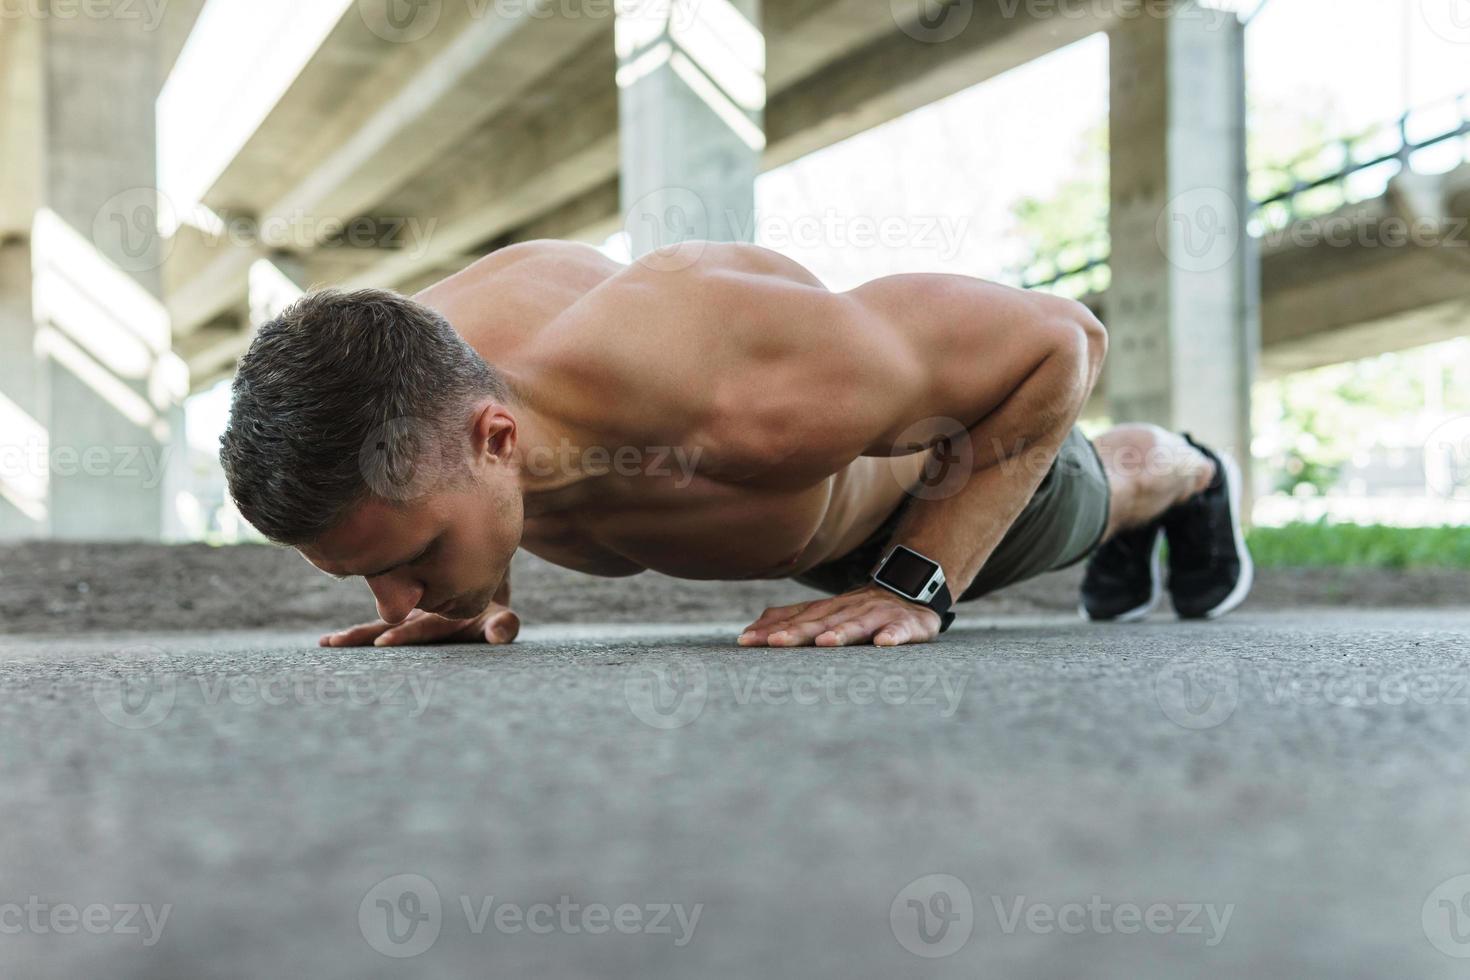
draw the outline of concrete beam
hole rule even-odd
[[[254,335],[249,327],[248,311],[238,311],[234,316],[223,318],[218,324],[203,328],[179,343],[176,351],[188,366],[191,395],[207,390],[218,382],[233,375],[239,358],[247,350]]]
[[[183,338],[200,329],[226,311],[246,301],[248,268],[255,261],[269,253],[260,243],[235,240],[207,232],[193,225],[186,224],[181,226],[167,244],[163,273],[166,302],[177,337]]]
[[[545,3],[529,2],[493,16],[473,16],[473,4],[450,4],[431,36],[401,45],[366,79],[355,79],[350,93],[313,136],[311,146],[329,148],[273,202],[266,202],[260,211],[264,227],[297,215],[350,218],[362,213],[457,144],[512,102],[528,96],[556,66],[561,55],[606,32],[606,21],[590,16],[573,17],[550,14]],[[315,239],[327,238],[318,222]]]
[[[545,1],[521,5],[510,18],[484,4],[433,4],[415,13],[431,30],[370,24],[377,2],[350,7],[272,110],[205,195],[205,202],[218,209],[272,216],[304,210],[314,214],[348,216],[363,212],[519,97],[546,106],[546,71],[562,62],[562,54],[593,42],[612,48],[612,17],[546,15],[556,7]],[[778,87],[808,76],[822,65],[896,28],[890,5],[863,0],[782,0],[773,14],[779,32],[771,56],[771,76]],[[576,95],[581,99],[608,82],[603,79]]]
[[[308,282],[333,286],[380,262],[400,248],[412,248],[423,230],[415,223],[380,225],[368,219],[357,219],[342,236],[295,252],[267,247],[259,222],[240,216],[230,216],[208,231],[194,224],[182,224],[164,247],[163,283],[176,334],[182,338],[247,302],[249,269],[258,261],[300,262]]]
[[[1262,333],[1263,367],[1272,374],[1286,373],[1444,340],[1470,332],[1470,231],[1470,165],[1447,175],[1404,174],[1394,179],[1382,197],[1349,205],[1329,215],[1300,221],[1283,233],[1270,235],[1262,260],[1263,310]]]
[[[395,285],[415,281],[434,268],[605,184],[619,175],[616,133],[610,128],[617,117],[616,100],[606,80],[616,71],[609,39],[597,38],[576,54],[541,88],[536,104],[513,107],[373,208],[376,214],[425,216],[437,222],[431,244],[413,254],[393,254],[349,285]],[[888,35],[835,64],[814,71],[771,98],[764,117],[769,142],[759,165],[763,171],[849,136],[1102,29],[1111,19],[1066,17],[1034,22],[981,7],[959,35],[942,43],[925,43],[899,31],[886,4],[879,15],[871,15],[844,29],[849,39],[880,29]],[[784,36],[772,32],[767,58],[774,63],[786,58],[784,73],[794,74],[792,57],[780,54]],[[615,209],[586,223],[614,228],[622,220]],[[851,18],[853,8],[843,4],[834,8]]]
[[[1470,334],[1470,300],[1456,299],[1371,320],[1361,321],[1323,333],[1290,337],[1263,337],[1261,371],[1262,377],[1271,378],[1315,368],[1441,342]]]
[[[908,29],[894,29],[827,66],[773,93],[765,121],[770,144],[764,166],[771,169],[1000,74],[1118,23],[1118,4],[1097,4],[1075,16],[1030,17],[1024,5],[965,3],[951,6],[944,22],[927,28],[917,24],[927,0],[897,0],[879,7]],[[781,51],[782,38],[773,32],[772,51]]]
[[[783,90],[806,76],[893,31],[896,25],[891,5],[870,0],[765,0],[762,11],[763,28],[767,36],[766,82],[772,92]]]
[[[538,100],[516,104],[477,132],[452,155],[437,162],[373,209],[379,215],[416,215],[425,220],[423,237],[409,249],[399,249],[345,282],[345,286],[396,286],[459,256],[475,253],[483,244],[603,185],[618,173],[617,93],[610,81],[616,72],[613,51],[599,40],[572,54],[549,79]],[[313,257],[308,257],[309,279],[318,280]]]
[[[233,374],[238,358],[244,354],[261,326],[277,316],[305,292],[303,263],[295,257],[279,255],[252,261],[247,273],[247,299],[244,309],[238,307],[208,326],[195,331],[176,344],[178,352],[188,365],[192,392],[200,391]]]
[[[514,242],[551,238],[584,242],[598,247],[622,228],[618,213],[619,185],[617,180],[609,180],[574,198],[508,233],[508,240]]]
[[[1261,246],[1261,291],[1260,372],[1267,378],[1448,340],[1470,332],[1470,165],[1446,175],[1407,175],[1391,181],[1386,195],[1348,205],[1328,215],[1298,221],[1285,231],[1271,232]],[[1121,299],[1111,294],[1087,294],[1081,300],[1106,323],[1111,323]]]
[[[395,41],[391,32],[373,33],[363,12],[374,5],[370,3],[344,3],[340,18],[263,119],[203,194],[203,202],[217,212],[258,215],[291,192],[303,179],[329,158],[373,111],[447,44],[453,33],[438,29],[410,44]],[[466,3],[422,5],[445,8],[451,17],[463,14]]]
[[[434,267],[424,270],[412,278],[397,283],[395,288],[407,295],[412,295],[457,273],[490,252],[514,243],[540,239],[556,239],[582,242],[598,247],[621,228],[617,213],[619,188],[617,180],[612,180],[492,240],[485,242],[472,252],[447,258]]]
[[[605,21],[525,98],[512,104],[397,186],[385,186],[402,174],[385,171],[355,183],[354,201],[382,194],[369,210],[380,217],[417,216],[434,222],[433,238],[420,248],[395,250],[346,285],[396,285],[417,279],[618,178],[617,106],[609,81],[615,72],[610,25]],[[782,0],[769,5],[773,25],[766,55],[772,98],[765,119],[771,142],[759,164],[764,170],[860,131],[1108,26],[1112,21],[1094,16],[1029,19],[1022,9],[979,5],[955,36],[933,44],[898,29],[898,22],[918,17],[918,0],[873,5],[867,0]],[[345,18],[206,198],[219,209],[275,209],[314,172],[349,172],[327,162],[351,134],[334,128],[351,116],[340,107],[363,89],[374,89],[383,133],[408,134],[416,125],[411,112],[388,112],[385,93],[399,92],[418,65],[427,64],[436,44],[447,45],[457,29],[447,19],[424,40],[386,47],[354,17]],[[366,143],[340,159],[391,168],[393,153],[368,154]],[[375,77],[390,82],[378,88],[362,82],[362,63],[377,64]],[[607,228],[619,219],[615,208],[585,224]],[[308,257],[309,278],[318,282],[315,257]],[[184,324],[207,322],[208,316],[190,315]],[[447,4],[446,19],[467,5]]]

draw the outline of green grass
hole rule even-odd
[[[1449,526],[1422,528],[1403,528],[1379,525],[1297,523],[1278,527],[1257,527],[1248,532],[1248,541],[1254,561],[1262,567],[1345,566],[1393,569],[1414,568],[1451,568],[1470,569],[1470,527]]]

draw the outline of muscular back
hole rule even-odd
[[[647,568],[694,579],[791,575],[854,546],[891,511],[921,470],[923,457],[897,440],[917,418],[945,416],[969,425],[1035,367],[1038,349],[1023,331],[1004,345],[984,333],[986,308],[994,324],[1047,320],[1047,299],[955,276],[894,277],[835,295],[797,263],[758,246],[700,243],[696,258],[620,265],[586,245],[539,240],[502,249],[416,297],[442,312],[476,350],[532,396],[533,408],[576,442],[681,450],[699,463],[686,485],[607,473],[527,505],[526,548],[561,564],[599,574],[629,574]],[[991,396],[977,375],[995,378]]]

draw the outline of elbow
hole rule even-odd
[[[1108,348],[1108,335],[1106,327],[1086,305],[1078,301],[1066,300],[1061,307],[1059,321],[1060,344],[1068,355],[1086,370],[1089,393],[1099,374],[1106,357]]]
[[[1087,401],[1098,379],[1107,353],[1108,337],[1106,328],[1087,306],[1079,302],[1066,300],[1060,302],[1051,321],[1052,348],[1050,357],[1065,365],[1073,380],[1072,389],[1078,408]]]
[[[1106,357],[1108,346],[1108,336],[1107,329],[1096,315],[1085,304],[1075,301],[1068,301],[1069,320],[1079,334],[1086,359],[1094,376],[1100,368]]]

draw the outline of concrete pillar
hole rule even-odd
[[[1147,4],[1111,32],[1111,283],[1106,304],[1111,341],[1106,383],[1110,414],[1115,422],[1146,421],[1185,431],[1249,464],[1250,394],[1259,335],[1255,249],[1246,231],[1248,200],[1246,187],[1244,29],[1235,15],[1182,1],[1167,8]]]
[[[166,486],[171,457],[184,446],[179,406],[187,388],[187,371],[171,350],[171,325],[160,299],[161,237],[158,233],[154,104],[160,83],[156,33],[146,18],[31,16],[8,21],[4,33],[28,40],[29,61],[7,63],[1,108],[17,111],[25,137],[19,137],[11,119],[0,120],[0,146],[33,145],[28,157],[38,173],[23,200],[5,193],[0,212],[12,227],[28,216],[28,227],[0,230],[0,344],[8,366],[0,375],[0,406],[19,406],[45,445],[17,447],[27,461],[21,482],[40,486],[40,510],[27,521],[0,517],[0,536],[159,540],[168,533]],[[16,437],[7,426],[0,440],[9,459],[17,455]],[[13,481],[0,469],[0,492]]]
[[[758,0],[635,0],[617,4],[615,35],[618,60],[621,207],[634,258],[658,247],[688,240],[751,241],[755,235],[754,184],[764,146],[764,48]]]
[[[31,303],[31,252],[27,236],[0,234],[0,541],[44,536],[48,529],[45,410],[41,373],[34,352],[35,326]]]
[[[0,24],[0,540],[41,536],[48,532],[45,403],[41,374],[34,354],[35,326],[32,308],[30,226],[41,197],[42,163],[41,32],[39,19],[19,18]]]

